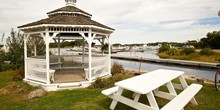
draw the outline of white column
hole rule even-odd
[[[101,45],[103,45],[104,47],[105,43],[105,39],[106,38],[102,37]],[[104,55],[105,51],[102,51],[102,54],[104,57],[105,53]]]
[[[35,42],[34,45],[34,56],[37,56],[37,47]]]
[[[91,27],[89,30],[88,38],[89,52],[89,81],[92,82],[92,53],[91,49],[92,45],[92,36]]]
[[[60,54],[61,56],[60,49],[61,44],[60,40],[60,36],[58,36],[58,46],[57,44],[58,48],[58,62],[61,62],[61,57]]]
[[[47,77],[47,84],[50,84],[50,77],[49,72],[50,68],[49,65],[50,67],[49,62],[50,64],[49,59],[49,55],[50,57],[49,52],[49,48],[50,38],[48,30],[48,28],[46,28],[46,33],[44,37],[45,37],[44,40],[45,40],[46,48],[46,63]]]
[[[26,62],[27,58],[27,38],[29,37],[29,33],[27,36],[25,33],[24,38],[24,58],[25,72],[25,78],[24,78],[26,81],[27,77],[27,66],[28,68],[27,64],[27,60]]]
[[[109,43],[108,48],[109,51],[108,56],[108,65],[109,69],[108,67],[109,71],[109,75],[111,75],[111,47],[110,38],[110,34],[108,37],[108,45]]]
[[[83,43],[82,50],[83,54],[82,52],[82,60],[84,66],[85,60],[85,45],[84,40],[83,38]]]

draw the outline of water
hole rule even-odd
[[[157,51],[158,50],[146,50],[148,51],[141,52],[137,52],[133,51],[129,52],[119,52],[115,55],[122,55],[131,56],[135,56],[147,58],[156,59],[160,59],[159,56],[156,55]]]
[[[60,51],[61,55],[79,55],[80,52],[72,51],[67,51],[71,49],[72,48],[61,48]],[[52,54],[57,55],[58,55],[58,48],[51,48],[50,51]]]
[[[143,62],[145,63],[141,63],[141,71],[151,71],[159,69],[166,69],[177,70],[184,71],[186,75],[190,75],[195,76],[201,78],[212,80],[214,80],[214,76],[216,71],[212,69],[203,69],[194,67],[178,66],[174,65],[170,65],[151,63],[147,63]],[[156,59],[156,58],[160,59],[159,58],[155,53],[154,51],[150,51],[145,52],[121,52],[117,53],[118,55],[135,56],[150,58]],[[140,62],[133,61],[129,61],[114,59],[112,59],[112,62],[117,62],[121,64],[126,68],[135,70],[139,70]]]
[[[195,77],[203,78],[211,80],[214,80],[215,70],[209,69],[203,69],[192,67],[179,66],[173,65],[168,65],[153,63],[142,63],[141,66],[141,71],[151,71],[159,69],[165,69],[178,70],[183,71],[188,75],[197,76]],[[117,55],[134,56],[149,58],[155,59],[159,59],[159,58],[156,54],[157,51],[155,50],[147,50],[149,51],[141,52],[118,52]],[[116,59],[112,59],[112,62],[117,62],[121,64],[126,68],[130,69],[139,70],[140,62],[130,61],[120,60]],[[69,55],[78,54],[78,52],[69,51],[65,51],[69,49],[64,48],[66,49],[61,49],[61,55]],[[57,49],[55,48],[56,49],[51,49],[51,52],[57,54]]]
[[[152,63],[141,63],[141,71],[146,71],[146,72],[155,70],[160,69],[164,69],[177,70],[184,71],[186,75],[196,76],[196,77],[212,80],[214,80],[214,76],[216,71],[211,69],[200,69],[192,67],[178,66],[171,65],[167,65]],[[129,61],[114,59],[112,59],[112,62],[116,62],[121,64],[122,65],[126,68],[130,69],[139,70],[140,62],[133,61]]]

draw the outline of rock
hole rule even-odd
[[[202,83],[206,82],[205,81],[204,79],[199,79],[198,77],[197,82]]]
[[[34,91],[33,91],[28,94],[28,99],[32,99],[37,98],[44,96],[46,92],[42,89],[38,89]]]

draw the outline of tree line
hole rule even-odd
[[[220,31],[214,31],[212,32],[208,32],[206,36],[206,37],[200,39],[199,41],[195,40],[189,40],[185,43],[168,42],[163,42],[151,43],[148,45],[153,45],[151,46],[165,43],[167,44],[171,44],[173,46],[181,47],[185,45],[193,45],[195,48],[200,49],[207,48],[216,49],[220,49]]]

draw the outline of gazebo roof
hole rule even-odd
[[[66,25],[89,25],[96,26],[112,30],[115,30],[111,28],[95,21],[87,17],[81,16],[76,17],[68,16],[54,16],[52,17],[51,17],[44,19],[31,23],[24,25],[18,27],[18,28],[22,28],[27,27],[40,25],[47,24]]]
[[[60,8],[53,11],[47,13],[48,15],[59,12],[71,12],[76,13],[76,12],[85,14],[91,16],[92,16],[92,15],[74,6],[67,6]]]
[[[48,25],[53,27],[57,27],[65,25],[66,26],[89,26],[99,27],[113,31],[115,30],[111,28],[93,20],[91,18],[92,15],[80,9],[73,5],[69,5],[68,0],[65,1],[67,1],[67,6],[63,7],[47,13],[49,17],[44,19],[39,20],[35,22],[30,23],[20,26],[17,27],[21,29],[32,27],[41,27],[41,26],[45,27],[45,26],[47,27]],[[69,0],[71,2],[74,0]],[[75,0],[74,2],[76,2]]]

